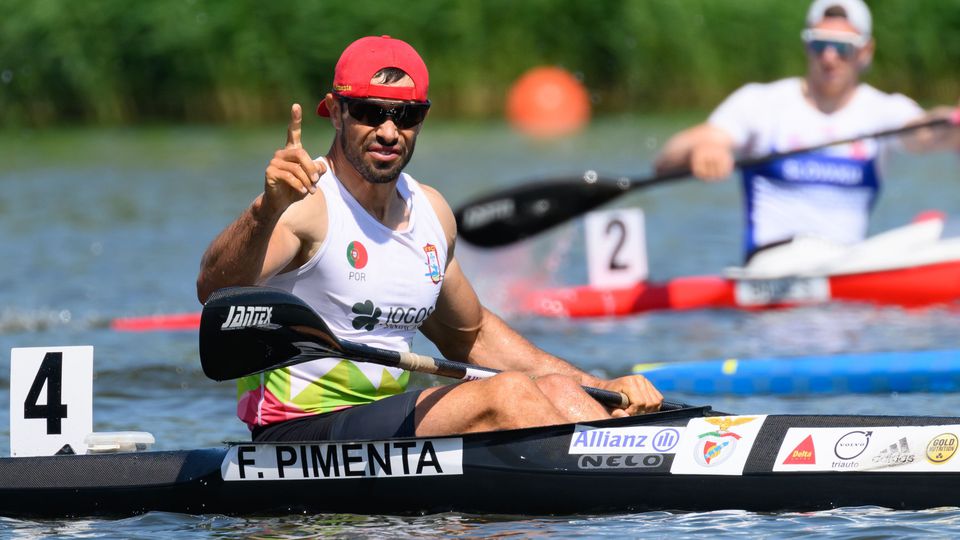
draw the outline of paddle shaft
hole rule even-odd
[[[432,374],[462,380],[477,380],[491,377],[501,372],[495,369],[477,366],[455,361],[427,356],[411,352],[399,352],[348,342],[340,340],[340,344],[346,354],[352,360],[365,361],[404,369],[410,371]],[[628,397],[620,392],[611,391],[588,386],[581,386],[586,393],[604,405],[619,408],[626,408],[630,403]]]
[[[480,247],[500,247],[539,233],[568,220],[588,212],[632,190],[690,177],[693,172],[688,168],[682,168],[647,177],[634,178],[628,177],[602,178],[593,170],[578,176],[564,177],[516,186],[478,199],[461,206],[455,213],[459,234],[465,241]],[[739,159],[734,164],[741,169],[834,146],[871,138],[882,138],[900,135],[923,129],[960,124],[960,109],[948,118],[939,118],[898,128],[885,130],[785,152],[776,152],[760,157]]]
[[[319,315],[301,299],[286,291],[265,287],[232,287],[218,290],[206,301],[201,315],[200,332],[200,360],[204,373],[211,379],[221,381],[235,379],[320,358],[341,358],[432,374],[463,380],[476,380],[495,376],[499,370],[408,352],[399,352],[338,339]],[[625,409],[631,402],[623,393],[584,386],[584,390],[601,404]],[[680,403],[663,402],[661,410],[669,410],[691,407]]]
[[[896,128],[875,132],[870,134],[857,136],[785,152],[775,152],[762,157],[741,159],[736,161],[736,166],[740,168],[755,166],[787,157],[811,152],[834,146],[853,143],[860,140],[884,138],[907,134],[918,130],[939,127],[960,125],[960,108],[947,118],[939,118]]]

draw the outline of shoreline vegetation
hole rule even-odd
[[[203,123],[260,124],[284,117],[291,102],[315,103],[330,85],[334,65],[343,46],[361,35],[388,34],[408,41],[420,51],[431,69],[432,114],[443,118],[484,119],[502,116],[507,89],[526,70],[539,65],[558,65],[575,74],[586,85],[596,114],[709,110],[740,84],[802,74],[805,60],[799,36],[808,4],[807,0],[522,0],[388,2],[379,0],[350,3],[241,0],[149,0],[132,4],[124,0],[0,0],[0,127]],[[960,91],[960,0],[867,0],[873,12],[877,54],[865,81],[884,90],[906,93],[924,104],[955,104]]]

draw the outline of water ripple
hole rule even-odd
[[[155,433],[158,449],[210,447],[225,439],[249,439],[249,432],[235,417],[236,384],[209,382],[198,369],[196,332],[120,333],[108,329],[112,316],[196,311],[194,284],[200,257],[208,242],[261,191],[263,165],[278,141],[274,130],[238,134],[236,129],[172,129],[36,133],[28,144],[0,144],[0,163],[19,163],[0,172],[0,229],[6,232],[0,247],[0,348],[78,344],[95,346],[94,417],[96,431],[143,430]],[[960,348],[960,311],[948,309],[913,311],[863,306],[825,306],[755,313],[720,311],[645,314],[621,319],[574,321],[521,318],[510,312],[512,287],[586,282],[581,223],[577,222],[503,250],[483,251],[458,245],[458,257],[484,299],[538,345],[599,373],[622,374],[637,362],[870,351]],[[960,510],[951,508],[904,512],[878,508],[846,508],[816,513],[761,514],[738,511],[699,513],[654,512],[605,516],[540,517],[449,514],[404,517],[332,514],[268,517],[189,516],[155,512],[127,519],[27,521],[0,518],[0,537],[85,538],[690,538],[694,537],[819,538],[948,537],[960,530]],[[643,118],[597,120],[583,137],[541,147],[525,144],[504,126],[474,127],[434,124],[425,130],[410,172],[444,192],[453,206],[491,189],[516,185],[517,180],[594,169],[615,173],[648,170],[653,148],[636,145],[638,132],[647,140],[663,140],[679,125]],[[741,221],[737,183],[682,182],[622,198],[617,204],[644,207],[652,279],[713,272],[738,262]],[[916,212],[933,207],[960,216],[960,183],[942,181],[957,176],[954,155],[941,160],[926,157],[901,160],[874,213],[874,231],[908,222]],[[930,394],[817,397],[721,396],[710,398],[716,409],[747,413],[957,414],[955,397]],[[8,443],[8,412],[0,406],[0,454]],[[0,370],[0,404],[9,402],[7,370]],[[432,345],[417,337],[415,351],[432,353]],[[417,376],[413,385],[444,383],[436,378]],[[669,396],[694,403],[705,403],[703,396]],[[450,156],[457,156],[456,174],[451,174]]]

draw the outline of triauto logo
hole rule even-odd
[[[872,431],[851,431],[841,437],[835,445],[834,452],[837,457],[842,460],[851,460],[861,455],[866,449],[869,444]]]
[[[358,241],[352,241],[347,247],[346,254],[349,264],[356,269],[361,269],[365,267],[368,261],[368,256],[366,248]]]

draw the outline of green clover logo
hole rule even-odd
[[[364,329],[371,332],[376,326],[382,313],[381,308],[375,307],[370,299],[364,302],[354,304],[351,311],[359,316],[352,320],[352,326],[357,330]]]

